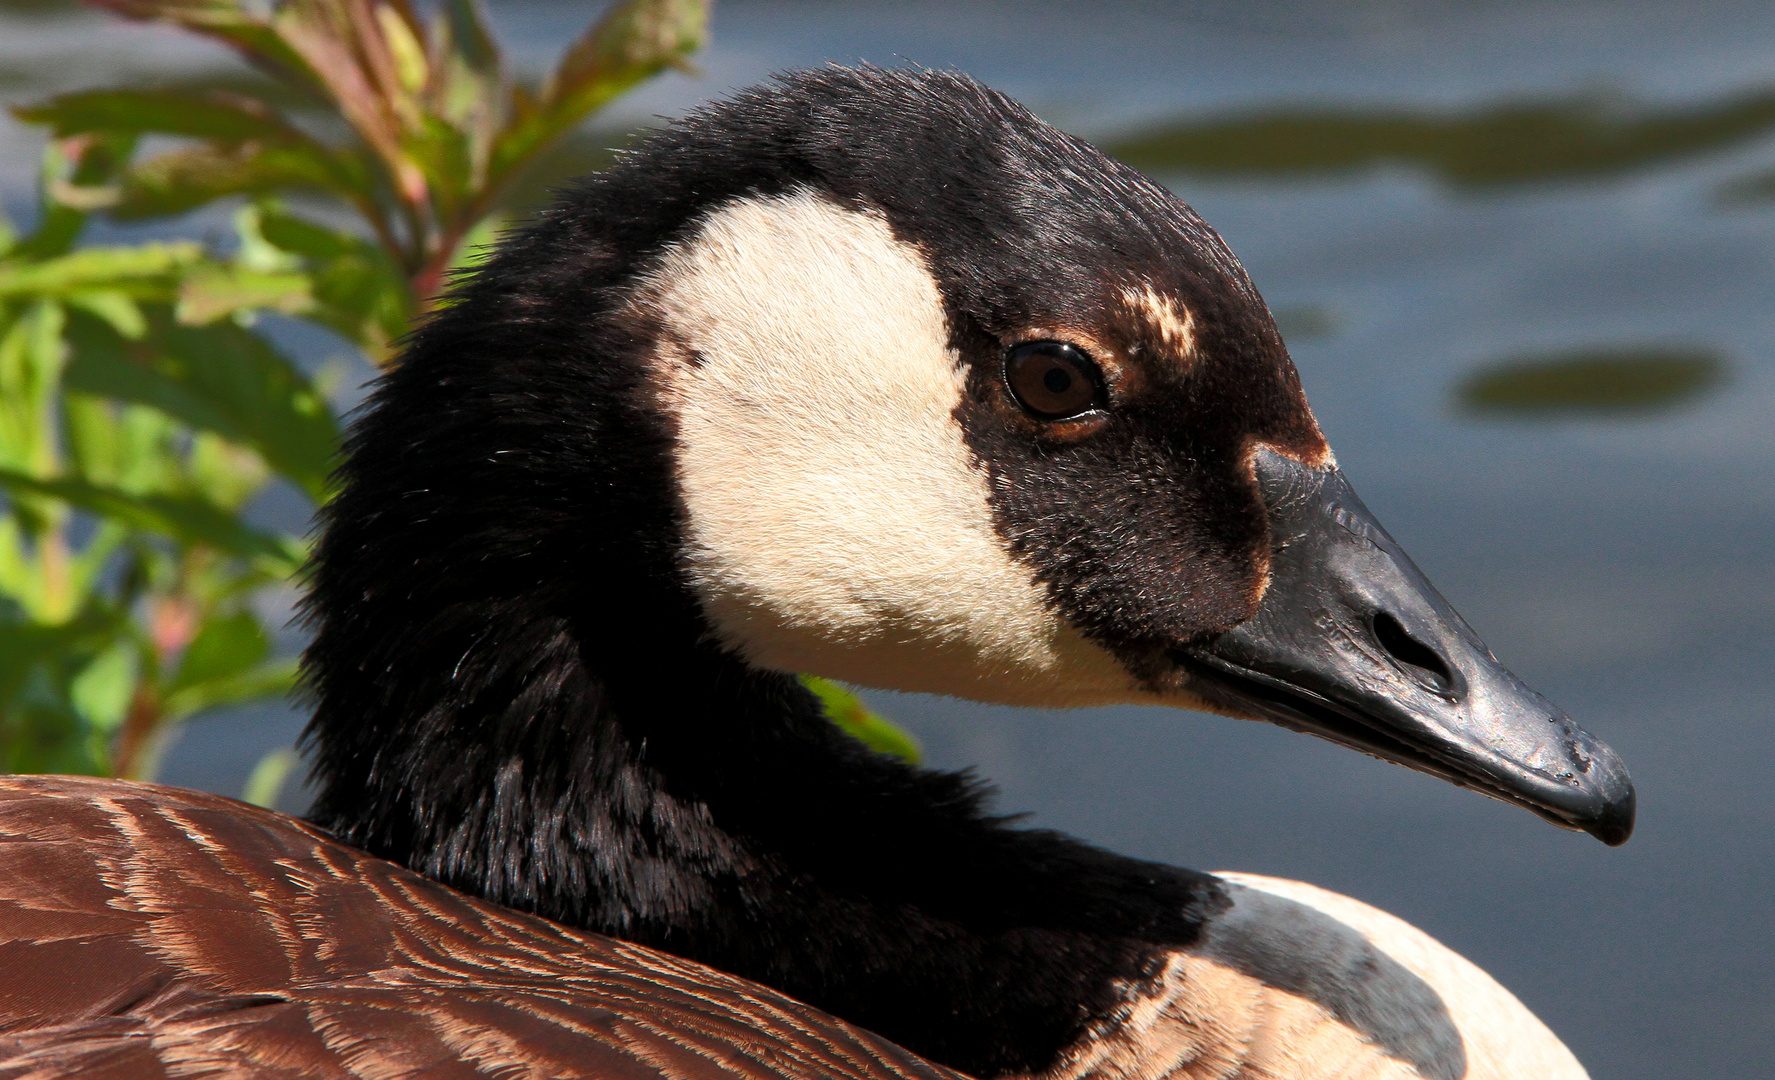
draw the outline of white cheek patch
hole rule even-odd
[[[691,237],[667,251],[634,302],[662,324],[662,346],[654,360],[662,405],[677,422],[677,478],[688,512],[684,566],[720,639],[755,664],[857,683],[1015,704],[1082,705],[1141,699],[1126,669],[1055,613],[1031,572],[1013,560],[994,530],[985,474],[975,463],[955,417],[966,375],[952,349],[937,284],[917,249],[896,239],[883,219],[809,192],[738,200],[711,214]]]

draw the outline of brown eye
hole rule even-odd
[[[1102,406],[1102,379],[1096,365],[1078,348],[1069,344],[1049,341],[1026,343],[1010,350],[1005,363],[1005,379],[1011,393],[1026,410],[1045,419],[1069,418]]]

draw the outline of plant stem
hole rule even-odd
[[[160,701],[153,688],[144,682],[136,687],[130,707],[118,736],[112,764],[114,775],[129,779],[143,779],[135,774],[143,754],[149,746],[161,719]]]

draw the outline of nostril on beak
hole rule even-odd
[[[1430,646],[1412,637],[1398,619],[1384,610],[1374,613],[1372,624],[1376,638],[1384,650],[1396,661],[1428,683],[1437,692],[1446,695],[1452,694],[1456,683],[1451,667],[1437,651]]]

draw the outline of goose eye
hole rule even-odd
[[[1102,406],[1102,379],[1096,365],[1077,347],[1062,342],[1035,342],[1016,346],[1008,354],[1005,365],[1005,379],[1012,395],[1028,411],[1045,419],[1069,418]]]

